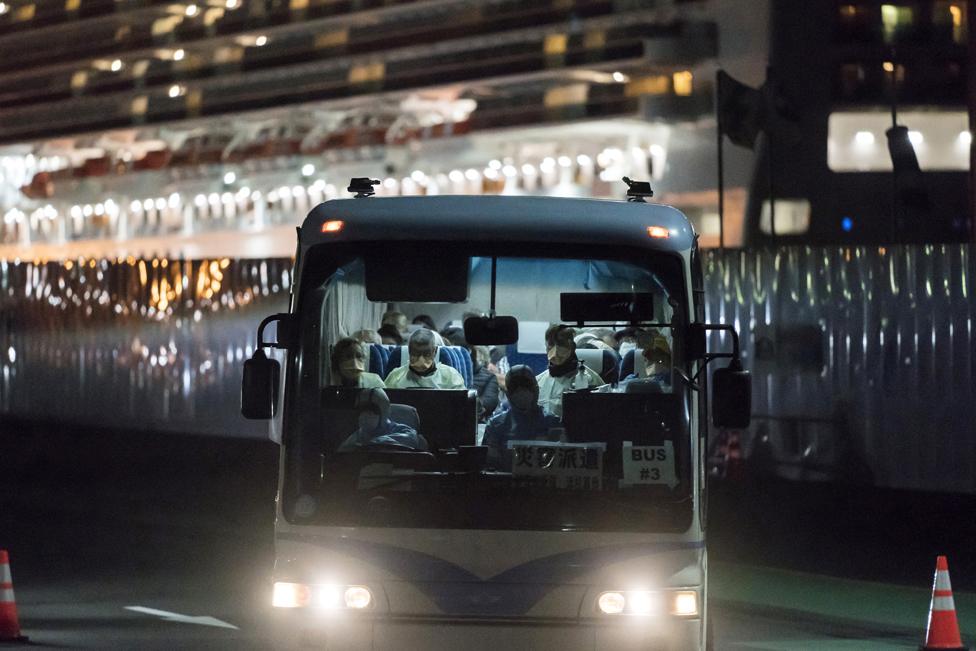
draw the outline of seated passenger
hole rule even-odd
[[[353,333],[353,338],[354,338],[363,343],[374,344],[383,344],[382,339],[376,330],[368,329],[363,329]]]
[[[524,365],[516,365],[510,369],[505,378],[505,382],[508,389],[508,407],[489,420],[481,445],[488,446],[488,466],[507,471],[511,469],[511,455],[506,447],[509,440],[547,439],[550,433],[550,429],[560,427],[559,418],[545,412],[539,404],[539,386],[531,369]]]
[[[390,411],[389,398],[383,389],[373,388],[362,391],[357,397],[356,406],[359,410],[358,429],[339,446],[338,451],[343,452],[366,446],[402,446],[419,451],[428,451],[428,442],[410,426],[392,421],[389,417]]]
[[[384,388],[385,384],[379,375],[365,371],[366,365],[366,352],[363,345],[357,340],[349,337],[338,340],[333,349],[331,363],[331,376],[332,384],[346,387],[361,388]]]
[[[640,373],[634,372],[622,381],[626,382],[632,380],[643,380],[655,382],[661,386],[662,390],[669,391],[672,383],[672,358],[671,349],[667,339],[656,330],[637,333],[638,351],[643,357],[645,362],[644,368]]]
[[[479,406],[478,413],[478,422],[485,422],[490,418],[497,408],[499,403],[499,386],[495,374],[490,371],[487,366],[490,354],[488,348],[484,346],[468,347],[473,363],[473,387],[477,393]]]
[[[387,324],[380,327],[377,332],[381,339],[381,343],[385,345],[402,345],[403,341],[402,336],[395,326],[390,324]]]
[[[405,314],[395,310],[389,310],[382,315],[381,326],[392,325],[402,336],[409,331],[409,323]]]
[[[417,388],[450,389],[466,389],[463,378],[457,370],[447,365],[436,363],[438,349],[433,332],[426,329],[419,329],[412,333],[408,342],[409,365],[393,369],[386,378],[385,387],[390,388],[412,389]]]
[[[547,330],[545,336],[547,355],[549,362],[548,369],[537,376],[540,393],[539,404],[549,412],[557,416],[562,417],[562,395],[565,391],[581,389],[603,385],[604,382],[598,373],[584,365],[577,357],[573,328],[559,325],[554,325]]]

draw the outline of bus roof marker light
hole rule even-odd
[[[323,233],[338,233],[342,231],[344,227],[344,221],[340,220],[328,220],[322,224],[321,231]]]
[[[664,227],[660,226],[647,226],[647,233],[649,237],[657,239],[665,239],[670,237],[670,233],[668,229]]]

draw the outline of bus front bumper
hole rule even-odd
[[[651,619],[642,621],[582,622],[575,620],[517,621],[399,618],[350,618],[315,621],[304,613],[278,612],[275,618],[275,648],[302,648],[332,651],[418,651],[444,649],[470,651],[557,651],[664,651],[695,650],[701,648],[701,619]]]

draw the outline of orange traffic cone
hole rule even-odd
[[[921,651],[968,651],[962,643],[951,588],[946,556],[939,555],[937,562],[924,646],[920,647]]]
[[[21,635],[19,626],[8,554],[7,550],[0,550],[0,642],[10,641],[17,642],[26,642],[28,637]]]

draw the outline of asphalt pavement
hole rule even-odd
[[[272,535],[277,447],[269,442],[66,428],[61,426],[0,422],[0,547],[10,551],[21,626],[32,642],[23,648],[98,649],[263,649],[274,647],[265,621],[273,554]],[[709,538],[711,606],[718,649],[917,649],[925,623],[935,554],[948,553],[964,641],[976,642],[974,499],[967,497],[899,493],[847,486],[794,485],[755,477],[745,482],[717,484],[712,492]]]

